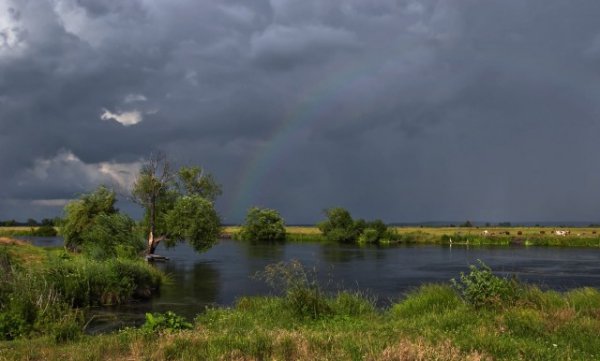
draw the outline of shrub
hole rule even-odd
[[[147,313],[145,315],[145,322],[143,326],[142,325],[142,330],[149,332],[172,331],[183,330],[192,328],[192,324],[186,321],[183,317],[178,315],[171,311],[167,311],[166,313],[153,313],[155,314]]]
[[[363,231],[359,237],[358,242],[361,243],[374,243],[378,242],[380,238],[378,233],[376,229],[368,228]]]
[[[453,279],[451,281],[453,287],[459,294],[465,302],[477,308],[492,306],[512,305],[516,300],[518,295],[519,287],[518,283],[514,280],[505,279],[494,275],[489,267],[479,260],[479,267],[471,264],[469,273],[465,274],[461,272],[459,280]]]
[[[286,236],[285,224],[283,219],[277,211],[272,209],[253,207],[248,212],[240,235],[243,240],[254,241],[281,241],[285,240]]]
[[[57,236],[58,233],[55,228],[51,225],[47,224],[43,224],[43,225],[37,228],[38,229],[34,229],[29,233],[33,236],[44,237],[53,237]]]
[[[141,252],[144,248],[144,242],[140,234],[136,235],[134,231],[135,223],[129,216],[119,213],[107,214],[103,213],[96,216],[93,221],[89,226],[82,230],[80,235],[84,253],[90,257],[96,259],[105,259],[117,257],[117,247],[128,247],[135,252]]]
[[[332,313],[330,305],[317,280],[317,275],[315,270],[306,270],[300,262],[295,260],[288,262],[281,262],[265,267],[264,271],[258,273],[255,277],[263,280],[268,283],[271,287],[280,292],[284,293],[285,300],[294,314],[299,317],[317,319]]]
[[[12,340],[18,337],[27,333],[30,327],[24,319],[18,315],[8,311],[6,312],[0,312],[0,340]]]
[[[356,241],[364,226],[364,221],[360,221],[355,222],[349,212],[345,209],[337,207],[338,208],[331,208],[324,211],[328,219],[318,224],[318,227],[326,238],[331,241],[347,243]]]
[[[354,220],[348,210],[338,207],[325,210],[327,219],[318,224],[318,228],[329,241],[345,243],[352,243],[356,242],[363,243],[378,243],[381,241],[388,244],[390,240],[387,227],[382,220],[377,220],[369,222],[362,219]]]

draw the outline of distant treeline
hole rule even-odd
[[[59,217],[54,218],[43,218],[40,222],[32,218],[27,219],[25,222],[20,222],[13,219],[9,220],[3,220],[5,221],[0,220],[0,227],[23,227],[28,226],[26,227],[49,226],[60,226],[63,220]]]

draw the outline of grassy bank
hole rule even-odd
[[[125,259],[115,259],[108,261],[94,261],[81,255],[67,253],[61,249],[46,249],[35,247],[24,242],[6,238],[0,238],[0,339],[11,339],[28,336],[49,335],[57,339],[67,339],[79,337],[84,327],[86,306],[119,304],[135,299],[147,298],[157,291],[163,280],[162,274],[141,260]]]
[[[385,310],[377,310],[369,299],[361,295],[345,293],[327,296],[311,283],[291,284],[280,297],[259,297],[241,298],[233,308],[212,308],[197,317],[191,330],[163,330],[131,329],[108,335],[84,337],[78,341],[57,344],[46,338],[0,343],[0,358],[20,360],[109,360],[127,359],[164,360],[484,360],[595,360],[600,359],[600,293],[593,289],[581,289],[564,293],[550,292],[495,277],[485,270],[479,269],[457,281],[457,285],[425,285]]]
[[[600,228],[567,228],[571,234],[564,236],[555,235],[553,231],[559,228],[545,227],[483,227],[479,228],[473,227],[391,227],[390,229],[394,235],[390,241],[382,245],[405,244],[443,244],[447,245],[451,243],[455,245],[506,245],[574,247],[600,247]],[[298,242],[328,242],[317,227],[311,227],[287,226],[287,241]],[[240,227],[230,226],[224,228],[224,235],[235,239]]]
[[[40,227],[36,226],[37,227],[14,226],[16,227],[0,227],[0,237],[28,236],[52,237],[57,235],[58,231],[58,227],[44,226]]]

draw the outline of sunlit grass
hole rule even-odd
[[[348,294],[327,296],[325,300],[331,305],[331,312],[316,319],[303,317],[289,312],[289,305],[284,297],[257,297],[241,298],[233,308],[212,308],[197,317],[193,331],[166,332],[160,335],[149,334],[134,330],[99,336],[86,336],[82,340],[58,345],[45,338],[0,343],[0,355],[12,360],[104,360],[108,359],[183,360],[455,360],[595,360],[600,357],[600,319],[598,315],[599,294],[596,290],[583,289],[564,294],[542,291],[537,288],[528,288],[513,306],[476,309],[467,304],[447,285],[428,285],[416,290],[386,310],[378,310],[360,295]]]

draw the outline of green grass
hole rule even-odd
[[[84,336],[77,340],[57,343],[47,337],[0,343],[0,358],[15,360],[122,360],[130,359],[159,360],[421,360],[564,360],[600,360],[600,291],[586,288],[560,293],[518,283],[519,291],[511,302],[488,302],[481,305],[474,304],[449,284],[423,285],[386,309],[377,309],[371,300],[359,294],[344,292],[331,295],[317,294],[324,307],[316,317],[296,310],[294,303],[300,297],[311,303],[312,283],[303,283],[306,278],[302,275],[300,284],[295,282],[280,296],[240,298],[231,308],[210,308],[196,318],[191,330],[168,330],[152,331],[147,328],[129,329],[116,333],[97,336]],[[484,268],[471,270],[472,290],[494,299],[502,289],[484,287],[501,281],[489,278]],[[302,283],[310,290],[294,294]],[[297,274],[299,270],[292,263],[291,273]]]
[[[88,259],[81,255],[68,253],[59,248],[47,249],[33,246],[21,241],[0,238],[0,340],[43,335],[51,336],[57,340],[69,340],[79,337],[83,328],[87,306],[122,304],[131,300],[148,298],[157,291],[164,280],[163,274],[142,260],[114,259],[107,261],[97,261]]]
[[[459,245],[482,246],[486,245],[503,246],[517,245],[524,246],[580,247],[600,247],[600,228],[582,227],[564,228],[570,230],[571,234],[567,236],[557,236],[552,233],[557,227],[419,227],[390,227],[395,234],[394,238],[381,245],[408,244],[447,244]],[[324,243],[329,242],[321,233],[317,227],[307,227],[289,226],[285,228],[287,233],[286,240],[292,242],[309,242]],[[223,234],[235,239],[240,227],[230,226],[224,228]],[[485,236],[484,231],[488,232]]]
[[[507,307],[475,309],[465,303],[448,285],[427,285],[415,291],[387,310],[379,311],[361,296],[345,293],[327,298],[332,312],[316,319],[302,317],[289,312],[289,305],[284,297],[263,297],[241,298],[233,308],[212,308],[196,318],[194,328],[188,331],[164,332],[161,337],[133,329],[114,334],[98,336],[86,336],[78,341],[56,344],[44,338],[0,343],[0,354],[8,359],[71,360],[136,359],[161,360],[365,360],[595,360],[600,358],[600,341],[597,336],[600,331],[598,308],[600,292],[587,289],[561,294],[530,288],[514,306]]]

